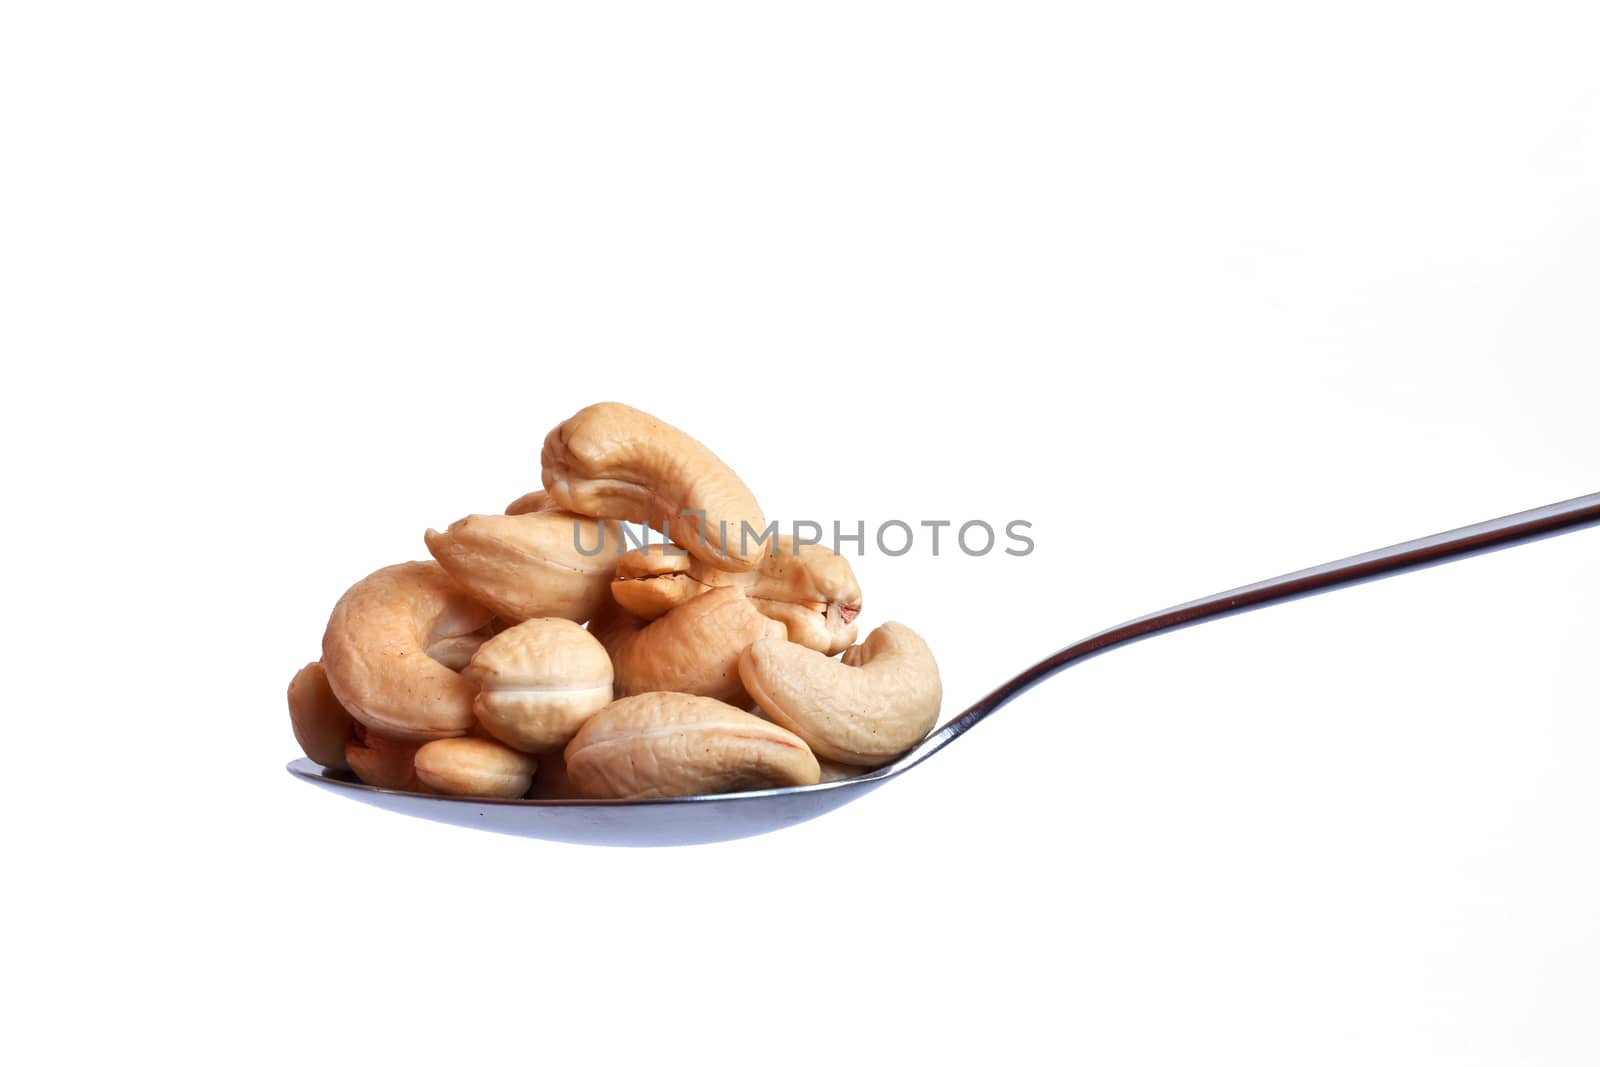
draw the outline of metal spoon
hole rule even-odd
[[[940,728],[896,762],[849,779],[810,786],[717,795],[637,801],[603,800],[490,800],[398,792],[372,787],[301,758],[287,764],[289,772],[314,784],[377,807],[442,822],[534,838],[583,843],[640,846],[691,844],[753,836],[808,820],[854,800],[928,759],[1023,691],[1072,664],[1156,634],[1293,599],[1547,537],[1600,523],[1600,492],[1387,547],[1212,595],[1123,623],[1067,647],[1020,673]]]

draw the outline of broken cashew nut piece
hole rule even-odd
[[[557,616],[583,623],[605,605],[617,549],[606,549],[604,539],[620,544],[620,530],[616,523],[599,521],[557,510],[537,510],[514,515],[470,515],[450,525],[443,533],[430,529],[423,535],[429,551],[462,588],[505,620],[513,623],[536,617]]]
[[[862,644],[850,647],[838,661],[792,642],[768,640],[756,641],[740,657],[739,672],[748,693],[771,720],[801,736],[821,758],[858,767],[876,767],[893,760],[925,737],[936,721],[942,695],[937,667],[927,644],[907,626],[889,621],[872,632]]]
[[[310,759],[328,769],[339,770],[350,769],[345,757],[346,743],[352,738],[355,722],[333,693],[321,663],[313,661],[296,673],[288,688],[287,697],[292,729],[297,742]]]
[[[529,619],[500,633],[480,646],[463,674],[481,687],[473,707],[480,723],[492,737],[520,752],[539,753],[564,746],[590,716],[612,701],[613,666],[601,641],[576,623],[564,618]]]
[[[418,747],[414,759],[416,776],[429,790],[446,795],[472,797],[519,798],[528,792],[537,769],[537,761],[531,756],[513,750],[495,740],[476,737],[460,737],[433,741]]]
[[[743,704],[748,700],[737,669],[741,652],[763,637],[783,638],[783,626],[763,615],[739,588],[723,587],[695,598],[647,624],[614,607],[590,625],[609,653],[614,669],[614,688],[619,698],[654,691],[671,691],[713,698],[732,704]]]
[[[659,543],[630,551],[618,559],[611,586],[612,598],[629,613],[649,621],[712,589],[729,586],[741,588],[761,613],[784,624],[790,640],[831,656],[853,644],[858,633],[854,621],[861,608],[861,589],[846,558],[820,544],[800,543],[786,535],[778,537],[770,553],[763,556],[756,571],[726,572]]]
[[[629,799],[682,796],[815,784],[821,773],[816,759],[804,742],[788,730],[716,700],[682,693],[654,692],[617,700],[585,723],[565,751],[565,768],[573,784],[587,796]]]
[[[428,655],[427,648],[446,638],[475,632],[490,622],[490,611],[472,599],[434,562],[410,562],[381,569],[352,586],[335,606],[324,635],[322,662],[332,693],[354,718],[369,730],[396,740],[419,742],[465,734],[475,721],[472,707],[477,687]]]
[[[748,544],[742,528],[747,525],[758,535],[765,530],[765,519],[752,493],[725,462],[689,435],[637,409],[616,402],[588,406],[553,429],[545,439],[541,457],[543,486],[562,507],[584,515],[643,523],[660,531],[692,555],[724,569],[740,571],[755,568],[761,555],[761,544]]]

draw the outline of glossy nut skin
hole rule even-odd
[[[524,796],[531,786],[538,764],[534,757],[517,752],[494,740],[475,737],[459,737],[430,742],[419,747],[413,760],[418,780],[430,791],[446,795],[475,797],[516,798]]]
[[[461,587],[503,619],[513,623],[536,617],[557,616],[583,623],[607,603],[609,582],[621,544],[621,533],[616,523],[599,521],[558,510],[535,510],[513,515],[470,515],[453,523],[443,532],[429,529],[423,537],[430,553]]]
[[[904,753],[925,737],[936,721],[943,693],[936,664],[927,644],[906,625],[890,621],[872,632],[862,644],[850,647],[838,661],[791,642],[767,640],[756,642],[741,655],[739,669],[745,688],[770,719],[803,737],[820,758],[859,767],[877,767]]]
[[[474,632],[490,623],[490,611],[467,595],[434,561],[405,563],[381,569],[351,587],[335,606],[324,635],[322,662],[334,695],[355,719],[371,731],[399,740],[419,742],[464,734],[475,721],[472,708],[476,687],[426,653],[428,648],[445,638]]]
[[[350,769],[345,757],[345,746],[353,734],[355,723],[333,693],[321,663],[315,660],[298,671],[288,687],[287,698],[293,732],[298,743],[308,757],[326,768],[340,770]]]
[[[395,740],[373,732],[357,724],[357,728],[345,746],[345,758],[349,767],[363,783],[380,788],[410,792],[428,792],[415,772],[414,757],[420,746],[418,743]]]
[[[528,753],[540,753],[564,747],[585,721],[613,699],[613,665],[599,639],[574,622],[559,618],[529,619],[498,634],[479,648],[464,673],[481,688],[473,706],[479,722],[489,734],[511,748]]]
[[[613,599],[631,614],[649,621],[712,589],[729,586],[741,588],[763,614],[785,624],[788,639],[832,656],[852,645],[858,632],[854,621],[861,608],[861,590],[847,559],[821,544],[798,544],[787,535],[778,538],[754,571],[735,572],[722,571],[669,546],[657,544],[630,551],[618,559],[611,589]]]
[[[765,529],[765,519],[752,493],[727,465],[696,439],[642,411],[617,403],[601,403],[585,408],[553,429],[545,440],[541,456],[543,486],[562,507],[585,515],[644,523],[660,531],[697,558],[728,570],[747,570],[757,566],[762,548],[757,544],[741,544],[742,523],[759,532]]]
[[[590,628],[606,648],[614,667],[614,689],[618,698],[654,691],[671,691],[709,697],[733,704],[744,704],[748,699],[738,671],[739,654],[762,637],[783,637],[783,625],[765,617],[739,589],[725,586],[695,598],[646,624],[616,607],[593,621]]]
[[[816,759],[803,741],[785,729],[716,700],[679,693],[646,693],[616,701],[589,720],[565,749],[566,771],[576,787],[588,796],[629,799],[700,795],[817,783],[820,772]]]

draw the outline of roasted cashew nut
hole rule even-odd
[[[832,656],[853,644],[857,631],[854,621],[861,608],[861,590],[847,559],[821,544],[796,543],[786,534],[778,539],[754,571],[727,572],[660,544],[630,551],[618,559],[610,591],[616,602],[638,618],[650,620],[716,587],[731,586],[741,588],[763,614],[785,624],[788,639]]]
[[[473,706],[478,720],[489,734],[511,748],[527,753],[541,753],[564,746],[590,716],[612,701],[613,666],[600,640],[578,624],[563,618],[530,619],[500,633],[480,647],[463,674],[481,687]]]
[[[546,438],[541,456],[543,485],[562,507],[585,515],[643,523],[659,530],[695,557],[731,571],[755,568],[762,552],[760,543],[746,543],[743,526],[748,525],[757,537],[765,530],[765,519],[753,495],[733,471],[702,444],[681,431],[641,411],[615,402],[588,406],[556,427]]]
[[[460,586],[503,619],[515,623],[529,618],[558,616],[582,623],[594,615],[608,601],[608,588],[617,550],[621,536],[617,523],[600,521],[557,510],[541,510],[512,515],[472,515],[451,524],[444,533],[430,529],[423,535],[429,551]]]
[[[877,767],[906,752],[926,735],[936,721],[942,695],[937,667],[927,644],[907,626],[889,621],[873,631],[861,645],[850,647],[838,661],[792,642],[769,640],[756,641],[740,657],[739,672],[747,691],[771,720],[803,737],[820,758],[860,767]]]
[[[615,701],[588,721],[565,749],[565,765],[572,782],[588,796],[633,799],[696,795],[817,783],[820,773],[817,760],[803,741],[788,730],[716,700],[680,693],[652,692]]]
[[[345,756],[345,746],[354,733],[355,722],[333,693],[321,663],[312,661],[296,673],[288,688],[287,696],[292,728],[297,742],[310,759],[328,769],[349,770]]]
[[[420,742],[465,734],[475,721],[472,706],[477,687],[428,655],[426,649],[445,638],[473,633],[491,622],[490,611],[469,597],[435,562],[410,562],[381,569],[351,587],[337,603],[324,634],[322,662],[333,694],[356,720],[372,731],[397,740]]]
[[[504,798],[520,798],[528,792],[538,765],[533,757],[513,750],[494,740],[475,737],[459,737],[433,741],[420,746],[415,753],[414,766],[417,778],[428,790],[447,795]]]
[[[741,652],[762,637],[783,638],[784,626],[764,616],[739,588],[722,587],[695,598],[646,624],[616,607],[591,622],[591,630],[601,641],[613,662],[615,694],[625,696],[656,691],[672,691],[714,698],[734,705],[748,701],[739,676],[738,663]]]

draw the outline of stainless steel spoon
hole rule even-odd
[[[287,765],[290,773],[319,786],[377,807],[442,822],[534,838],[594,844],[649,846],[702,843],[756,835],[811,819],[859,797],[926,760],[1022,692],[1072,664],[1156,634],[1317,593],[1547,537],[1600,523],[1600,493],[1593,494],[1372,551],[1227,591],[1147,615],[1100,632],[1067,647],[1017,675],[940,728],[896,762],[849,779],[803,787],[644,801],[594,800],[484,800],[399,792],[372,787],[301,758]]]

